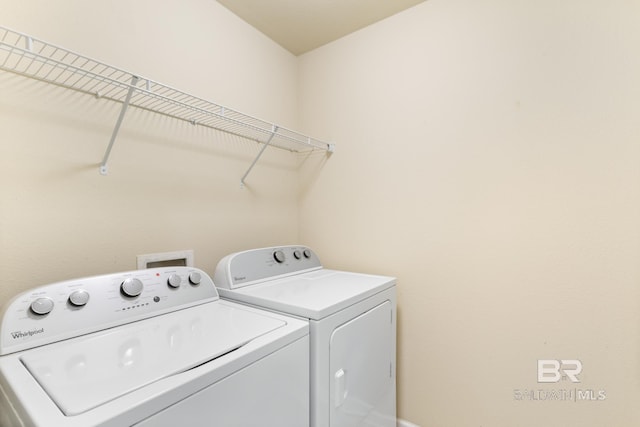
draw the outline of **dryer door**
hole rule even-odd
[[[366,426],[387,427],[395,427],[395,380],[392,354],[395,350],[392,331],[393,323],[391,302],[386,301],[335,329],[331,337],[330,346],[330,427],[362,427]]]

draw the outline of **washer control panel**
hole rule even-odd
[[[164,267],[125,272],[65,281],[42,286],[20,294],[11,300],[0,312],[0,355],[9,353],[109,328],[211,301],[218,300],[218,294],[212,280],[204,271],[191,267]]]
[[[227,289],[234,289],[258,283],[263,281],[314,270],[322,268],[320,261],[316,255],[310,248],[302,246],[282,246],[249,250],[228,255],[218,263],[214,276],[216,286]]]

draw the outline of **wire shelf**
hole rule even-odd
[[[226,132],[268,145],[294,152],[307,152],[315,150],[334,152],[334,145],[223,106],[90,58],[21,33],[0,26],[0,69],[98,97],[107,99],[123,104],[122,110],[101,166],[101,172],[106,174],[106,166],[110,151],[127,108],[132,106],[198,125]],[[243,178],[242,183],[257,160],[257,159]]]

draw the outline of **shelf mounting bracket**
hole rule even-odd
[[[126,97],[124,101],[118,118],[116,123],[109,143],[106,150],[102,161],[100,165],[100,174],[107,175],[108,171],[107,164],[111,151],[123,120],[126,112],[130,103],[133,93],[140,78],[136,76],[132,76],[131,83]]]
[[[244,188],[246,178],[249,174],[267,147],[268,147],[278,131],[278,127],[273,124],[271,133],[267,141],[266,141],[256,157],[250,166],[241,179],[240,184],[240,188]]]

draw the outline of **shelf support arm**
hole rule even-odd
[[[118,118],[115,126],[109,143],[104,155],[102,162],[100,166],[100,174],[107,175],[108,171],[107,164],[111,151],[123,120],[128,107],[130,103],[131,98],[136,87],[139,77],[133,75],[131,82],[128,92],[123,104]]]
[[[273,125],[270,137],[268,139],[265,143],[252,163],[241,179],[240,186],[244,189],[245,180],[265,150],[270,144],[274,137],[278,131],[278,126]]]

